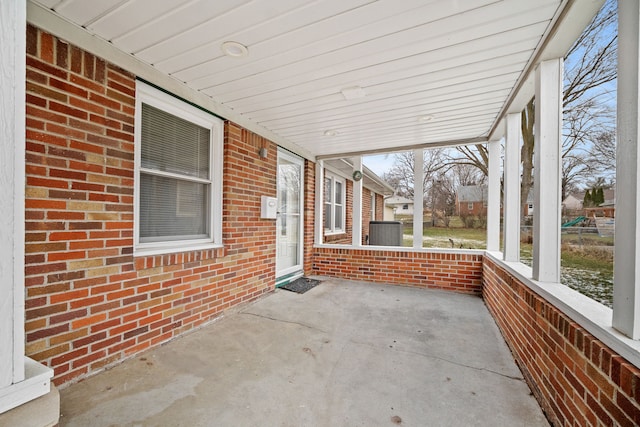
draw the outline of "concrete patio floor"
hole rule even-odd
[[[548,425],[481,298],[437,291],[324,278],[320,285],[304,294],[279,290],[201,329],[141,355],[61,391],[61,426],[394,426],[523,426]]]

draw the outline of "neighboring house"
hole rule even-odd
[[[395,216],[400,215],[413,215],[413,210],[414,204],[413,200],[400,196],[395,195],[390,197],[385,200],[385,205],[393,209]]]
[[[528,216],[533,216],[534,214],[534,192],[532,187],[529,192],[526,201],[526,205],[525,205],[523,214],[525,217]]]
[[[604,189],[604,202],[598,206],[584,207],[583,204],[585,192],[573,193],[566,197],[562,204],[564,210],[576,212],[591,218],[594,216],[601,216],[615,218],[615,201],[616,193],[614,188]]]
[[[394,208],[390,206],[386,203],[386,198],[384,201],[384,207],[383,220],[386,221],[395,221]]]
[[[604,203],[600,206],[609,205],[615,205],[616,193],[614,188],[609,188],[611,189],[605,189],[604,192]]]
[[[487,203],[488,197],[488,193],[486,185],[473,185],[471,186],[459,186],[456,195],[456,206],[457,214],[460,216],[477,215],[475,216],[486,214]]]
[[[579,192],[577,193],[573,193],[568,195],[562,202],[562,206],[564,210],[578,211],[583,209],[583,204],[585,192]]]

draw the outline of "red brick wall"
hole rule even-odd
[[[425,288],[449,290],[453,291],[480,295],[482,291],[482,254],[474,254],[430,252],[417,252],[386,250],[339,248],[314,248],[313,257],[313,274],[382,283],[398,284]]]
[[[375,214],[376,216],[375,220],[381,221],[384,220],[384,196],[377,193],[376,198],[376,210]]]
[[[315,209],[315,190],[316,186],[315,179],[316,167],[315,163],[305,160],[304,173],[304,231],[304,264],[303,266],[304,274],[312,274],[312,267],[311,254],[313,250],[315,231],[314,227]]]
[[[372,193],[370,189],[363,188],[362,195],[362,239],[361,244],[367,244],[367,237],[369,234],[369,222],[373,219],[371,213],[371,201]]]
[[[275,221],[260,219],[260,195],[276,195],[276,158],[273,144],[231,123],[225,124],[223,227],[224,249],[187,252],[160,256],[133,257],[133,176],[134,75],[30,26],[27,31],[26,230],[26,354],[54,368],[56,384],[61,384],[87,375],[119,360],[170,339],[216,317],[227,308],[253,299],[273,289],[275,282]],[[273,154],[262,160],[256,153],[263,145]]]
[[[640,371],[515,278],[489,258],[485,256],[483,268],[484,295],[485,301],[530,386],[548,417],[556,425],[640,425]]]
[[[463,202],[457,201],[458,210],[458,214],[463,216],[464,215],[486,215],[487,208],[484,203],[485,202],[480,201],[470,202]],[[473,209],[469,209],[469,203],[473,203]]]

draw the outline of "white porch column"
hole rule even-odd
[[[362,212],[363,179],[353,181],[352,219],[352,245],[356,247],[362,246],[362,221],[363,217]],[[357,156],[352,159],[353,167],[354,172],[358,171],[362,173],[362,156]]]
[[[424,191],[424,160],[423,149],[416,149],[414,152],[414,201],[413,224],[413,249],[421,249],[423,246],[423,211],[424,203],[423,199]]]
[[[24,379],[24,259],[24,196],[25,124],[24,67],[26,19],[25,4],[21,1],[3,2],[0,6],[0,49],[2,56],[0,79],[0,133],[0,201],[0,218],[0,265],[0,352],[0,388],[9,386]]]
[[[519,261],[520,241],[520,161],[521,117],[519,113],[506,114],[505,158],[504,169],[504,260],[515,262]]]
[[[615,245],[613,314],[613,326],[620,331],[633,339],[640,339],[640,196],[638,192],[638,186],[640,174],[640,166],[638,146],[640,128],[639,123],[640,117],[639,113],[640,77],[639,69],[640,47],[640,6],[638,0],[618,1],[618,35],[617,122],[617,143]]]
[[[534,161],[535,167],[534,190],[533,256],[533,279],[544,282],[560,282],[561,177],[562,168],[561,161],[562,104],[563,82],[563,58],[558,58],[539,63],[535,75],[535,117],[534,132],[535,138]]]
[[[501,152],[500,141],[495,140],[488,143],[488,153],[489,157],[488,168],[487,199],[487,250],[492,251],[500,251],[500,157]]]
[[[324,160],[318,160],[316,164],[315,183],[315,198],[314,233],[314,243],[318,245],[323,243],[324,217]]]
[[[25,75],[26,31],[26,1],[0,1],[0,94],[0,180],[0,266],[0,414],[4,413],[18,406],[49,393],[52,370],[25,357],[24,350],[25,343],[24,324],[25,319],[24,280],[24,246],[25,154]],[[0,415],[0,424],[6,423],[6,415]]]

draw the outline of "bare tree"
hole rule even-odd
[[[617,4],[615,0],[608,0],[576,41],[565,57],[565,78],[563,96],[563,115],[565,123],[563,139],[563,189],[567,189],[593,171],[585,154],[585,147],[595,142],[599,136],[613,133],[612,112],[606,108],[606,100],[612,95],[606,85],[616,79],[617,32],[615,27],[617,22]],[[522,171],[521,192],[521,203],[524,208],[528,194],[534,182],[534,167],[533,163],[535,102],[532,98],[521,114],[521,126],[523,142],[521,150]],[[486,146],[482,145],[458,147],[461,162],[474,165],[486,175],[488,154]]]
[[[432,216],[432,226],[437,225],[435,221],[440,221],[445,227],[449,227],[451,218],[455,212],[456,190],[456,186],[453,179],[448,175],[452,174],[443,171],[436,174],[431,182],[430,192]]]
[[[458,155],[454,154],[450,156],[450,159],[457,164],[464,165],[468,165],[477,168],[485,177],[488,176],[488,149],[486,145],[482,144],[477,144],[473,145],[461,146],[455,147]]]
[[[392,186],[396,190],[396,194],[413,199],[414,197],[414,151],[408,151],[400,153],[394,155],[394,162],[390,170],[383,175],[384,180]],[[423,187],[425,194],[430,190],[433,180],[437,173],[447,167],[446,159],[443,154],[443,149],[434,149],[424,150],[424,176]]]
[[[615,130],[608,130],[597,135],[594,140],[589,154],[592,162],[594,163],[594,167],[598,169],[601,174],[609,175],[610,176],[614,174],[610,173],[615,170],[616,164],[616,149]]]

